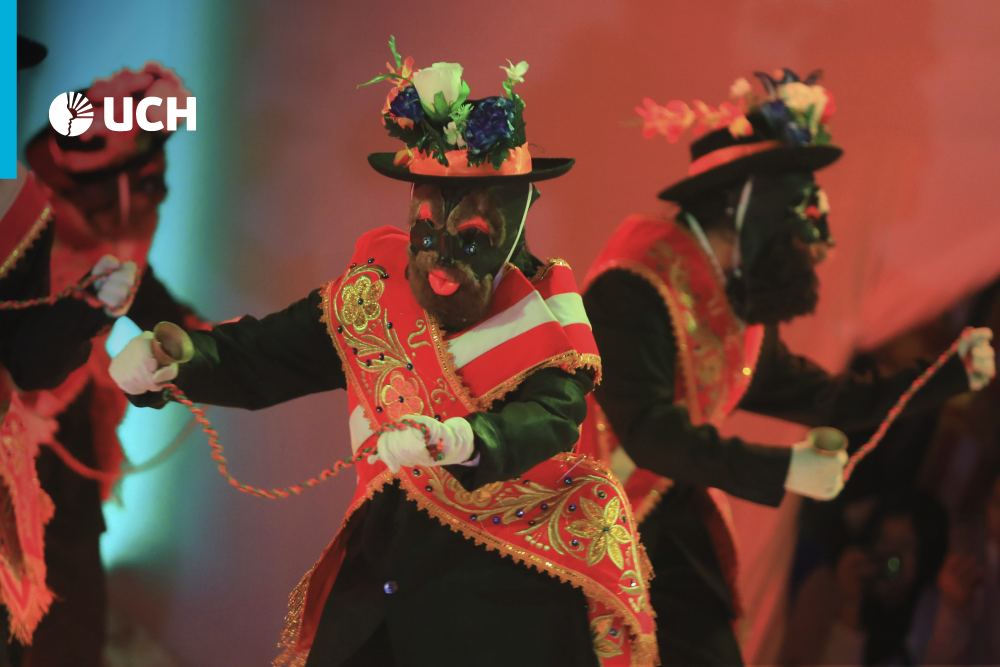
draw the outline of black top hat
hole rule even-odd
[[[535,182],[551,179],[563,175],[571,169],[575,161],[571,158],[532,158],[532,171],[519,174],[502,175],[504,174],[473,176],[432,175],[411,172],[407,166],[394,164],[394,153],[389,152],[371,153],[368,157],[369,164],[379,173],[392,179],[421,184],[446,185],[463,185],[471,187],[484,187],[499,185]]]
[[[726,128],[718,129],[691,143],[691,160],[688,177],[659,192],[659,199],[678,202],[686,201],[712,190],[738,183],[754,173],[790,171],[815,171],[831,164],[842,155],[843,150],[833,145],[797,144],[788,140],[785,128],[771,121],[759,110],[746,115],[753,131],[747,136],[736,137]]]
[[[17,34],[17,69],[20,70],[32,67],[43,61],[47,54],[47,48],[40,43],[22,35]]]

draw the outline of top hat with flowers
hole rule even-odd
[[[674,100],[662,106],[648,98],[635,110],[643,120],[643,134],[647,138],[662,134],[672,144],[690,128],[696,137],[690,146],[691,158],[687,177],[661,191],[658,197],[670,201],[688,201],[714,189],[734,184],[755,173],[789,171],[815,171],[837,161],[843,150],[833,145],[827,124],[835,109],[832,95],[818,83],[820,72],[814,72],[802,80],[791,70],[786,68],[770,74],[759,72],[754,73],[763,88],[763,94],[756,92],[746,78],[737,79],[730,89],[730,100],[714,108],[697,99],[690,104]]]
[[[574,160],[569,158],[532,158],[528,148],[523,117],[524,101],[514,90],[515,84],[522,83],[529,64],[523,61],[500,66],[507,78],[502,83],[503,94],[475,100],[469,99],[470,88],[462,78],[463,67],[456,63],[439,62],[422,69],[414,69],[412,57],[402,58],[397,51],[394,38],[390,36],[389,45],[394,62],[387,64],[388,72],[375,77],[361,86],[387,81],[393,84],[382,110],[383,124],[390,136],[403,142],[406,147],[396,153],[384,152],[369,154],[368,161],[376,171],[391,178],[415,183],[460,184],[475,186],[541,181],[561,176],[572,167]]]

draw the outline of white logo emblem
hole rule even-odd
[[[49,109],[50,123],[55,130],[65,136],[78,136],[85,132],[92,124],[94,115],[93,107],[87,97],[80,93],[74,92],[68,92],[58,95],[52,102]]]

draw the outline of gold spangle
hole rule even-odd
[[[52,218],[52,210],[50,205],[46,205],[28,231],[11,252],[3,261],[0,265],[0,278],[2,278],[10,272],[27,251],[41,235],[48,223]]]

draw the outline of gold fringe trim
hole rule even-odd
[[[51,206],[47,204],[43,209],[36,220],[31,226],[25,235],[0,265],[0,278],[5,277],[14,267],[27,251],[35,242],[40,236],[48,223],[53,218]]]

